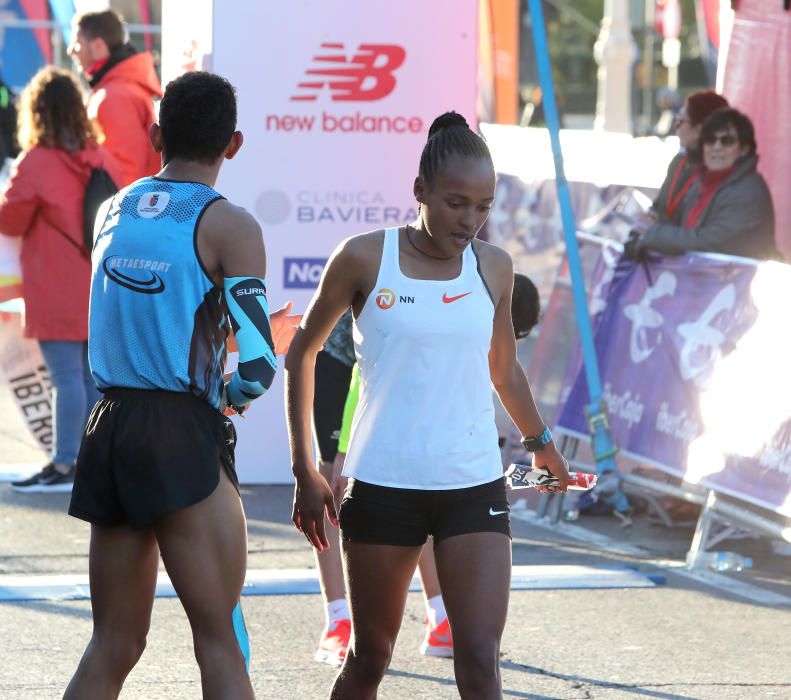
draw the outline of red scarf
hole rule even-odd
[[[89,76],[93,76],[109,61],[110,57],[108,54],[108,56],[93,63],[92,66],[85,73]]]
[[[694,227],[709,204],[719,188],[737,168],[734,166],[721,170],[714,171],[706,170],[704,166],[700,166],[700,189],[698,197],[686,217],[684,224],[687,227]]]
[[[667,196],[666,215],[669,220],[672,220],[674,214],[687,192],[698,178],[700,174],[696,167],[677,193],[676,188],[679,178],[687,165],[688,161],[688,157],[684,155],[679,162],[677,166],[673,177],[669,186]]]

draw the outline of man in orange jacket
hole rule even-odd
[[[86,76],[92,89],[87,107],[89,117],[97,121],[105,137],[104,146],[118,161],[123,171],[124,181],[116,184],[122,187],[142,177],[153,175],[160,170],[159,156],[151,148],[148,133],[151,125],[155,120],[154,99],[162,96],[161,84],[155,72],[151,53],[137,51],[126,39],[122,18],[112,9],[97,12],[87,12],[75,17],[73,25],[73,37],[68,51],[80,71]]]

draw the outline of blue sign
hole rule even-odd
[[[327,262],[327,258],[284,258],[283,277],[283,287],[287,289],[314,289],[318,286],[324,267]]]

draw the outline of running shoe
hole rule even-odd
[[[351,630],[351,621],[348,619],[339,619],[332,626],[328,625],[325,629],[320,640],[319,647],[314,657],[316,661],[339,667],[343,663],[349,643]]]
[[[15,491],[25,493],[68,493],[72,491],[74,480],[75,467],[72,465],[68,473],[64,474],[55,469],[54,464],[50,463],[43,468],[40,472],[24,480],[12,482],[12,487]]]
[[[427,656],[449,658],[453,657],[453,640],[449,621],[446,619],[433,628],[427,621],[426,630],[426,636],[420,647],[420,654]]]

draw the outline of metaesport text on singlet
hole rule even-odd
[[[97,236],[92,257],[92,278],[90,304],[89,359],[92,374],[99,390],[115,387],[191,392],[216,408],[220,406],[229,327],[223,302],[223,289],[214,285],[198,258],[196,235],[199,222],[207,207],[222,196],[202,183],[174,181],[148,177],[134,182],[115,196]]]
[[[429,490],[467,488],[503,477],[495,422],[488,357],[492,336],[494,305],[479,269],[477,256],[471,244],[463,251],[461,272],[455,279],[444,281],[412,279],[404,275],[399,267],[399,229],[385,230],[382,256],[376,284],[354,324],[354,344],[360,370],[360,393],[343,474],[375,485]]]

